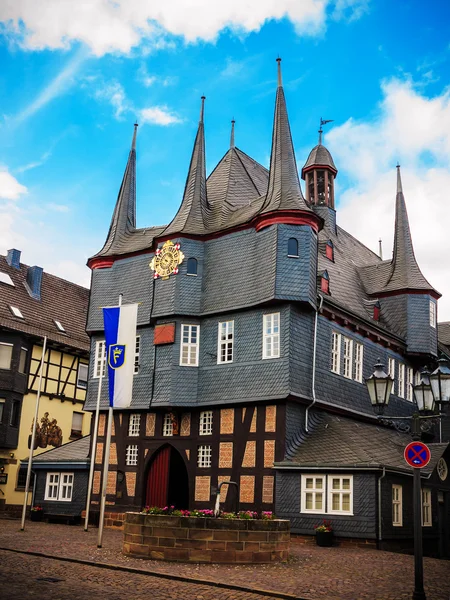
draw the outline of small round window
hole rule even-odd
[[[437,471],[438,475],[441,480],[442,481],[447,480],[446,479],[448,475],[448,468],[446,462],[444,458],[440,458],[437,465]]]

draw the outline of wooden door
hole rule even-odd
[[[168,498],[169,469],[170,467],[170,446],[166,446],[157,452],[155,457],[153,459],[148,473],[146,502],[147,506],[157,506],[162,508],[167,506]]]

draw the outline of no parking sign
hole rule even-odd
[[[431,456],[430,450],[427,445],[419,441],[415,441],[408,444],[405,449],[404,453],[404,457],[407,464],[414,468],[423,468],[429,463]]]

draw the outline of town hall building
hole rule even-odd
[[[412,384],[419,382],[423,366],[434,368],[438,355],[437,322],[439,292],[425,279],[415,259],[399,166],[391,188],[395,208],[395,238],[392,258],[385,261],[340,227],[336,220],[335,185],[338,170],[321,137],[301,169],[305,195],[301,188],[278,59],[278,78],[269,171],[234,145],[234,122],[229,149],[207,178],[205,165],[204,100],[180,209],[168,225],[136,228],[136,130],[105,245],[88,263],[93,275],[87,327],[91,340],[91,359],[86,409],[95,410],[99,379],[106,374],[102,306],[116,306],[121,293],[124,303],[139,302],[131,409],[114,411],[106,509],[119,514],[149,505],[174,505],[178,508],[212,508],[219,483],[235,481],[239,488],[221,486],[222,509],[264,510],[290,519],[293,533],[310,534],[321,519],[331,519],[337,536],[375,542],[379,547],[406,543],[412,539],[412,471],[403,460],[403,451],[410,437],[378,422],[373,414],[365,382],[379,358],[394,381],[389,407],[391,415],[410,415],[413,409]],[[450,481],[448,474],[450,429],[447,422],[428,437],[433,457],[423,473],[423,522],[425,543],[449,555]],[[107,384],[103,385],[93,490],[93,510],[98,509],[106,428]]]

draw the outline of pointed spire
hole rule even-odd
[[[130,152],[115,207],[106,241],[102,249],[96,256],[103,255],[114,254],[118,247],[122,238],[136,228],[136,146],[137,124],[135,124]]]
[[[281,59],[277,57],[278,69],[278,85],[276,97],[271,153],[269,182],[267,195],[262,212],[267,212],[277,210],[291,210],[295,209],[312,212],[305,202],[300,186],[294,151],[281,76]]]
[[[400,164],[398,164],[396,165],[397,171],[397,194],[402,193],[403,193],[402,186],[401,176],[400,169]]]
[[[322,136],[323,132],[322,125],[318,131],[319,135],[318,145],[322,145]]]
[[[231,127],[230,144],[230,148],[235,148],[235,122],[234,117],[231,122]]]
[[[183,233],[200,234],[205,233],[210,213],[210,207],[207,199],[206,178],[205,144],[204,135],[204,106],[205,96],[201,96],[201,102],[200,117],[199,124],[187,177],[182,203],[175,217],[164,231],[164,235],[178,233]]]

